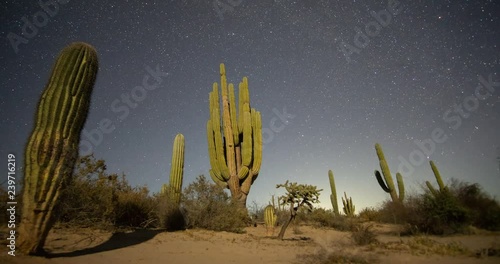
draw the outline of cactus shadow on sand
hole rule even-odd
[[[99,245],[89,248],[82,249],[71,252],[57,253],[50,253],[48,251],[44,257],[48,258],[75,257],[92,254],[114,250],[131,246],[143,243],[154,238],[158,233],[165,232],[164,229],[155,230],[147,229],[138,229],[131,232],[117,232],[112,235],[107,241]]]

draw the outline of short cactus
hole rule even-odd
[[[277,221],[277,215],[275,214],[275,210],[273,206],[271,205],[269,205],[265,207],[264,212],[264,221],[266,226],[267,232],[267,236],[273,236]]]
[[[343,208],[343,212],[349,217],[353,217],[355,214],[355,207],[352,201],[352,199],[351,197],[347,198],[347,196],[345,192],[344,191],[345,200],[343,196],[342,198]]]

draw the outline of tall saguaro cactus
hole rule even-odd
[[[396,174],[399,192],[399,197],[396,191],[391,173],[380,144],[376,143],[375,146],[376,151],[379,161],[382,172],[384,178],[381,176],[379,171],[375,170],[375,175],[378,182],[381,187],[385,192],[389,193],[393,202],[403,202],[405,194],[403,179],[400,173]]]
[[[211,169],[209,172],[212,179],[219,185],[230,189],[232,198],[238,201],[242,207],[246,207],[246,200],[252,184],[258,176],[262,160],[262,128],[260,112],[250,107],[250,100],[248,86],[248,81],[245,76],[239,86],[239,96],[238,109],[236,106],[235,93],[233,84],[227,84],[224,64],[220,64],[221,88],[221,99],[219,95],[218,83],[213,83],[213,90],[209,95],[209,100],[210,118],[207,123],[207,133],[208,147]],[[222,103],[222,121],[221,119],[220,100]]]
[[[73,43],[62,50],[57,59],[49,80],[38,104],[34,128],[30,136],[25,149],[25,168],[23,192],[23,204],[18,243],[21,252],[27,254],[42,254],[46,238],[56,218],[53,211],[67,180],[71,177],[77,157],[81,131],[87,118],[91,95],[98,71],[98,60],[96,51],[93,47],[85,43]]]
[[[337,216],[340,214],[339,211],[337,196],[336,189],[333,172],[330,170],[329,169],[328,173],[331,190],[332,194],[330,196],[331,201],[334,214]]]

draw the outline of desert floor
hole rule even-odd
[[[354,243],[350,232],[342,232],[331,229],[314,228],[309,226],[292,226],[288,228],[283,241],[265,236],[266,230],[264,226],[250,227],[245,229],[246,233],[241,234],[200,230],[189,230],[173,232],[167,232],[159,230],[137,230],[114,233],[88,229],[69,229],[55,228],[50,233],[45,248],[50,253],[50,257],[12,256],[7,255],[5,232],[2,232],[2,248],[0,258],[0,263],[31,264],[53,263],[70,264],[151,263],[170,263],[174,264],[193,263],[237,263],[241,264],[288,263],[303,263],[306,254],[313,254],[321,251],[322,254],[334,252],[341,256],[357,256],[371,263],[462,263],[500,263],[500,257],[497,251],[494,257],[488,248],[498,249],[500,245],[500,233],[483,232],[479,235],[470,235],[439,237],[433,236],[399,237],[396,226],[373,223],[373,229],[379,242],[371,245],[359,246]]]

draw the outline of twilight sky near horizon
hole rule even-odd
[[[388,1],[269,0],[247,1],[212,0],[208,1],[179,0],[175,1],[42,1],[2,1],[0,31],[2,37],[0,83],[0,158],[14,152],[21,170],[25,143],[32,129],[36,106],[59,51],[71,42],[84,41],[94,46],[99,54],[99,71],[92,98],[91,107],[82,137],[98,159],[105,159],[110,173],[124,172],[132,185],[147,185],[155,193],[168,179],[173,140],[177,133],[183,133],[186,141],[184,187],[201,174],[208,176],[209,164],[205,128],[208,117],[208,95],[214,82],[219,82],[219,63],[225,63],[229,82],[237,83],[248,75],[251,105],[261,112],[264,131],[263,161],[259,177],[252,187],[247,203],[267,204],[272,194],[282,194],[275,186],[288,180],[322,187],[321,206],[331,208],[327,171],[331,168],[335,174],[338,197],[347,192],[357,207],[376,206],[389,197],[378,185],[373,173],[379,167],[374,144],[381,143],[393,173],[401,170],[408,191],[420,191],[425,180],[436,183],[427,160],[434,160],[446,181],[451,178],[478,183],[488,192],[496,197],[500,196],[500,173],[497,158],[500,154],[500,78],[499,74],[500,4],[496,1]],[[157,88],[140,95],[138,87],[153,70],[162,80]],[[115,129],[103,135],[102,140],[93,143],[88,135],[94,134],[102,119],[110,119]],[[132,99],[132,105],[125,102],[127,97]],[[39,3],[49,3],[45,8]]]

